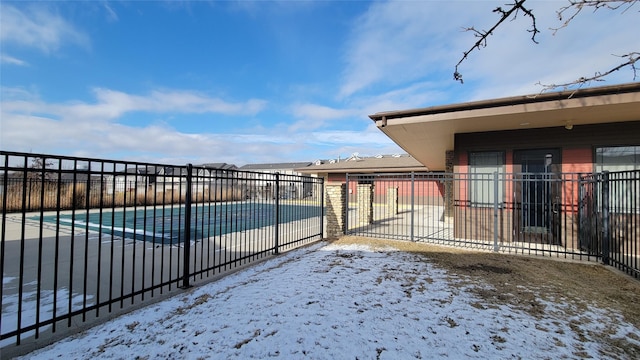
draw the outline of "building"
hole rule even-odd
[[[300,199],[318,195],[313,193],[313,185],[312,181],[308,181],[300,180],[299,176],[302,175],[299,170],[311,165],[311,162],[291,162],[287,163],[275,163],[247,164],[238,169],[244,172],[243,177],[250,179],[251,187],[248,191],[248,197],[254,199],[274,199],[277,193],[279,198],[286,199]],[[276,181],[281,185],[277,190],[275,186]]]
[[[604,170],[619,162],[621,156],[637,168],[639,160],[638,149],[640,142],[640,83],[629,84],[497,99],[400,111],[382,112],[370,116],[379,129],[431,171],[463,171],[482,163],[505,166],[507,171],[539,171],[540,166],[548,161],[547,155],[551,155],[551,165],[563,172],[590,172],[596,169]]]
[[[462,236],[481,217],[488,217],[494,205],[511,212],[500,223],[500,238],[507,237],[517,240],[580,247],[577,234],[585,214],[580,215],[580,185],[591,173],[605,171],[640,170],[640,83],[626,84],[471,102],[399,111],[380,112],[370,116],[379,129],[431,171],[445,171],[452,174],[450,199],[445,199],[456,222],[456,236]],[[611,197],[611,202],[617,204],[640,203],[637,192],[628,192],[622,189]],[[499,186],[484,186],[482,181],[490,181],[493,176],[500,177]],[[493,231],[487,231],[485,236],[494,236]],[[621,217],[631,214],[617,214]]]
[[[403,173],[427,171],[427,168],[411,156],[407,154],[383,155],[379,155],[368,157],[362,157],[354,153],[351,157],[345,159],[327,160],[320,160],[307,167],[296,169],[301,173],[324,178],[326,182],[336,182],[340,183],[345,182],[346,174],[351,173],[367,174],[380,173]]]
[[[268,173],[275,174],[299,175],[297,169],[306,167],[311,165],[311,162],[289,162],[287,163],[272,163],[250,164],[245,165],[240,167],[239,170],[243,171],[247,171]]]
[[[411,156],[407,154],[379,155],[373,156],[359,156],[359,154],[355,154],[345,159],[338,159],[325,161],[320,160],[309,166],[298,169],[300,173],[322,178],[328,184],[341,184],[347,182],[347,174],[369,175],[367,180],[360,180],[360,182],[366,181],[370,182],[376,174],[391,174],[404,175],[413,172],[426,172],[428,169]],[[393,182],[392,187],[396,188],[400,196],[408,196],[411,192],[409,180],[399,178],[398,180]],[[386,195],[388,189],[380,187],[374,187],[374,201],[380,202]],[[358,181],[351,181],[349,184],[349,194],[355,194],[357,190]]]

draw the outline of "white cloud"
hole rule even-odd
[[[292,111],[294,115],[299,118],[312,119],[322,120],[329,119],[335,119],[342,118],[353,115],[353,110],[336,109],[326,106],[314,104],[307,103],[305,104],[296,104],[292,106]]]
[[[365,131],[337,131],[337,130],[317,132],[309,133],[310,137],[305,141],[312,144],[323,144],[346,145],[373,147],[377,147],[381,145],[386,145],[393,144],[393,141],[381,132],[376,129],[369,128]]]
[[[370,96],[361,96],[354,100],[364,108],[365,108],[368,116],[378,112],[392,111],[426,107],[442,104],[446,102],[449,96],[447,92],[458,87],[456,83],[443,84],[434,82],[420,82],[396,89]]]
[[[3,98],[1,109],[2,123],[2,148],[18,151],[36,151],[66,154],[88,153],[94,156],[112,156],[117,153],[128,153],[139,159],[156,161],[160,158],[182,159],[213,154],[230,154],[235,142],[292,142],[285,137],[275,140],[264,135],[251,136],[244,134],[233,135],[225,134],[188,134],[164,125],[128,126],[118,122],[123,115],[132,112],[197,114],[210,113],[229,115],[253,115],[262,110],[266,103],[255,99],[234,103],[191,91],[171,90],[153,91],[147,95],[135,95],[107,89],[95,89],[96,103],[77,102],[71,103],[46,103],[27,90],[19,88],[2,88]]]
[[[0,63],[5,64],[21,66],[26,66],[30,65],[27,62],[17,58],[4,54],[0,54]]]
[[[623,54],[640,50],[640,43],[637,38],[639,13],[632,11],[624,13],[601,10],[595,13],[588,11],[582,13],[567,27],[560,30],[554,37],[549,29],[560,25],[555,12],[562,5],[557,2],[537,2],[532,4],[538,20],[538,27],[542,32],[538,37],[539,45],[530,41],[530,35],[526,30],[531,24],[524,19],[508,24],[491,38],[487,48],[473,54],[469,60],[464,63],[462,70],[469,84],[480,84],[481,88],[472,95],[473,99],[518,95],[536,93],[543,89],[535,83],[540,82],[546,84],[568,82],[583,76],[591,76],[598,72],[604,72],[623,61],[611,54]],[[633,81],[633,74],[629,69],[618,72],[607,78],[605,83],[591,84],[600,85]]]
[[[107,2],[102,3],[102,4],[104,8],[107,13],[107,19],[112,22],[118,21],[119,19],[118,15],[113,9]]]
[[[638,31],[638,12],[633,9],[626,12],[601,9],[595,13],[588,11],[583,12],[566,28],[561,30],[553,37],[549,28],[560,26],[555,11],[565,3],[557,1],[539,1],[529,3],[538,21],[540,44],[536,45],[530,41],[530,21],[521,15],[514,21],[507,21],[489,38],[487,47],[473,53],[460,67],[465,79],[465,85],[456,85],[452,76],[456,64],[464,53],[477,40],[472,33],[462,31],[463,27],[473,26],[479,29],[487,29],[495,23],[499,16],[491,11],[498,6],[505,6],[505,1],[426,1],[422,2],[388,1],[373,3],[365,14],[356,20],[344,55],[346,64],[339,93],[343,97],[373,93],[381,86],[407,90],[404,96],[409,100],[412,86],[417,98],[424,88],[414,87],[415,83],[430,79],[433,84],[432,91],[444,93],[436,89],[447,89],[449,94],[438,101],[454,102],[540,92],[541,88],[535,85],[538,81],[545,83],[556,83],[570,80],[607,70],[621,62],[610,54],[623,54],[639,50]],[[627,70],[618,72],[607,79],[607,83],[628,82],[633,80],[633,74]],[[414,101],[398,98],[393,101],[382,100],[392,105],[413,107]],[[376,111],[387,110],[388,106],[380,106]],[[424,107],[435,104],[427,99]]]
[[[290,136],[283,135],[220,133],[185,133],[171,127],[155,124],[139,127],[126,125],[113,122],[58,120],[34,115],[8,114],[3,109],[1,142],[3,149],[14,151],[39,152],[69,155],[114,158],[126,156],[126,160],[132,160],[175,163],[182,164],[187,162],[202,163],[218,159],[227,162],[245,162],[249,159],[261,156],[268,157],[269,153],[282,154],[282,148],[291,148],[296,145]]]
[[[240,103],[229,103],[194,92],[173,90],[153,91],[147,95],[134,95],[107,89],[95,89],[96,103],[46,103],[29,91],[19,88],[2,88],[4,96],[0,112],[2,119],[1,148],[13,151],[27,151],[93,157],[134,160],[183,164],[187,162],[198,163],[221,161],[240,165],[251,162],[308,161],[351,147],[358,147],[352,151],[379,153],[376,149],[395,146],[391,141],[374,127],[366,131],[348,130],[315,131],[308,129],[245,127],[241,133],[236,131],[218,132],[204,127],[197,133],[188,133],[159,122],[143,125],[124,124],[120,121],[122,116],[132,111],[163,114],[170,112],[184,114],[209,112],[229,115],[255,113],[264,107],[264,101],[250,100]]]
[[[289,131],[297,131],[303,129],[309,130],[324,127],[328,121],[337,120],[344,120],[351,118],[364,116],[361,110],[357,109],[339,109],[317,104],[307,103],[299,103],[291,106],[290,110],[293,116],[299,120],[289,127]]]
[[[58,14],[51,12],[44,6],[31,6],[23,10],[13,6],[2,3],[2,22],[0,26],[0,40],[6,44],[15,44],[26,47],[35,48],[47,54],[52,53],[60,49],[64,44],[77,44],[83,46],[89,46],[89,39],[87,35],[77,29]]]
[[[439,75],[444,69],[453,68],[457,54],[462,52],[450,45],[460,34],[459,30],[472,15],[473,9],[478,9],[476,2],[442,2],[426,1],[422,2],[388,1],[374,3],[364,15],[354,21],[355,25],[349,40],[345,59],[346,63],[340,95],[347,96],[376,84],[395,85]]]
[[[291,107],[292,114],[300,120],[289,127],[289,131],[297,131],[302,129],[311,130],[325,127],[329,121],[339,120],[353,123],[363,120],[369,120],[368,116],[377,112],[397,110],[420,107],[426,107],[444,102],[447,97],[446,93],[440,84],[428,81],[415,83],[408,86],[369,96],[362,95],[350,98],[344,109],[340,109],[322,105],[308,103],[296,104]],[[452,87],[457,86],[453,82]]]
[[[358,151],[363,154],[398,152],[396,145],[375,127],[362,131],[340,131],[284,132],[272,131],[264,134],[261,130],[247,128],[245,133],[185,133],[168,126],[156,125],[137,127],[115,123],[95,122],[89,121],[83,122],[61,121],[39,116],[7,114],[3,112],[2,136],[1,141],[3,150],[52,153],[56,154],[118,159],[125,154],[127,160],[182,164],[187,162],[200,163],[219,161],[241,165],[246,163],[313,160],[319,158]]]
[[[159,90],[153,91],[147,95],[135,95],[108,89],[98,88],[94,90],[97,102],[91,103],[79,102],[59,104],[49,104],[31,99],[27,102],[17,99],[2,102],[4,110],[16,113],[40,113],[49,114],[56,118],[69,120],[73,119],[112,120],[116,119],[127,113],[136,111],[154,113],[182,113],[191,114],[214,113],[229,115],[255,115],[266,107],[266,101],[258,99],[252,99],[242,102],[228,102],[218,98],[213,98],[199,92],[179,90]]]

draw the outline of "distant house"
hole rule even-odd
[[[299,169],[303,169],[313,164],[310,162],[290,162],[286,163],[272,163],[250,164],[244,165],[238,169],[247,173],[241,175],[251,180],[249,192],[251,198],[275,198],[275,174],[279,176],[280,186],[278,192],[281,198],[290,199],[297,199],[312,196],[313,187],[311,181],[301,181],[297,176],[304,175]]]
[[[143,194],[147,192],[166,193],[178,195],[185,195],[187,187],[187,169],[182,166],[150,166],[131,166],[119,173],[106,179],[107,184],[106,191],[110,193],[115,189],[115,192],[137,192]],[[230,187],[232,183],[237,182],[232,171],[238,169],[235,165],[224,163],[206,163],[208,164],[195,165],[192,172],[193,190],[194,194],[211,192],[216,185],[217,189]]]
[[[109,194],[115,190],[116,193],[121,192],[131,192],[137,190],[145,192],[147,188],[155,184],[158,170],[160,170],[154,166],[138,166],[134,167],[129,167],[122,172],[113,176],[109,176],[107,180],[110,184],[111,178],[113,178],[113,186],[107,186],[106,189]]]
[[[272,163],[250,164],[245,165],[240,167],[239,170],[244,171],[260,172],[265,173],[295,175],[300,175],[300,173],[297,169],[308,167],[313,163],[310,162],[289,162],[285,163]]]
[[[238,168],[236,165],[224,163],[205,163],[205,164],[194,166],[197,167],[201,167],[206,169],[210,171],[210,174],[225,175],[228,171],[233,170],[237,170]]]
[[[191,176],[192,180],[193,194],[206,194],[211,200],[221,198],[215,194],[231,192],[234,193],[233,198],[241,197],[237,193],[241,191],[239,186],[236,172],[237,168],[235,165],[224,163],[207,163],[199,165],[194,165]],[[156,191],[161,192],[173,192],[182,195],[186,194],[188,169],[181,167],[172,167],[166,166],[159,169],[157,173],[157,181],[155,185]]]

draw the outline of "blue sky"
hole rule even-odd
[[[170,163],[174,164],[216,162],[237,164],[300,161],[346,157],[356,152],[366,156],[404,152],[375,127],[368,115],[382,111],[397,110],[540,92],[537,82],[556,83],[607,70],[621,62],[615,55],[639,50],[638,7],[624,11],[584,11],[570,26],[553,35],[549,28],[560,25],[554,12],[567,1],[531,1],[541,30],[538,46],[529,41],[528,23],[525,19],[509,22],[490,39],[489,46],[474,54],[460,67],[466,82],[462,85],[452,79],[454,65],[475,40],[472,34],[460,30],[465,27],[489,28],[497,19],[491,10],[505,1],[203,1],[181,2],[157,1],[67,1],[2,1],[0,7],[0,87],[0,146],[2,150]],[[599,86],[634,81],[631,70],[620,71]]]

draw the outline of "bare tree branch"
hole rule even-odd
[[[602,8],[605,8],[611,10],[617,10],[625,6],[624,12],[640,1],[640,0],[568,0],[569,4],[560,8],[557,12],[558,20],[563,22],[558,28],[552,28],[554,36],[560,29],[567,27],[576,16],[585,8],[593,8],[594,12]]]
[[[40,181],[44,180],[49,181],[52,177],[52,173],[47,170],[55,164],[52,161],[48,160],[45,161],[45,158],[37,157],[32,159],[31,163],[30,168],[34,169],[38,169],[42,171],[36,172],[29,172],[26,176],[30,179],[34,179]],[[42,177],[44,173],[44,178]]]
[[[479,50],[487,46],[487,39],[508,18],[516,19],[520,10],[527,17],[531,18],[532,26],[528,31],[532,33],[531,40],[537,44],[536,35],[540,32],[537,27],[536,23],[536,19],[531,9],[524,6],[525,0],[514,0],[513,4],[505,4],[510,7],[504,11],[501,6],[492,11],[501,14],[500,19],[488,30],[478,30],[473,27],[463,29],[466,31],[473,32],[478,39],[469,50],[463,53],[462,57],[456,65],[454,73],[454,80],[463,83],[462,74],[458,71],[459,67],[469,56],[474,50]],[[585,9],[592,8],[594,12],[603,8],[610,10],[618,10],[622,9],[623,13],[627,11],[632,7],[640,2],[640,0],[567,0],[568,4],[562,7],[556,12],[559,20],[563,23],[558,27],[550,29],[555,36],[557,31],[566,27]],[[550,90],[560,88],[566,89],[573,86],[578,86],[578,88],[595,81],[604,81],[605,77],[625,67],[630,67],[633,73],[634,82],[638,77],[638,62],[640,58],[640,52],[634,51],[624,55],[614,55],[626,60],[626,61],[604,72],[597,72],[592,76],[582,77],[570,82],[559,84],[544,84],[536,83],[542,87],[541,93]]]
[[[500,19],[488,30],[478,30],[473,27],[463,29],[467,31],[473,32],[478,39],[470,49],[463,53],[462,57],[456,65],[453,78],[463,84],[462,74],[458,70],[461,63],[468,58],[469,54],[475,50],[479,50],[487,46],[487,39],[502,23],[513,15],[513,19],[517,17],[520,10],[526,16],[530,17],[532,22],[532,28],[527,31],[532,33],[531,39],[534,43],[538,43],[535,38],[539,31],[536,25],[536,19],[531,10],[524,7],[525,0],[517,0],[512,4],[505,4],[511,8],[503,11],[502,7],[498,7],[492,11],[501,15]]]
[[[633,52],[625,55],[613,55],[627,60],[626,62],[622,63],[611,69],[605,72],[596,72],[592,77],[581,77],[573,81],[561,84],[543,84],[539,82],[536,84],[542,87],[541,93],[550,90],[561,88],[565,90],[572,86],[578,86],[578,88],[595,81],[604,81],[603,78],[627,66],[631,68],[633,73],[633,80],[637,80],[638,68],[636,64],[640,59],[640,52]]]

